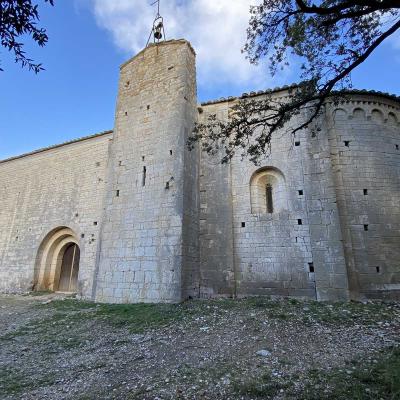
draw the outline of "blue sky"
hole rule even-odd
[[[29,55],[37,61],[43,62],[46,70],[37,75],[14,64],[11,55],[4,49],[0,49],[0,58],[4,72],[0,72],[0,159],[113,128],[119,65],[133,55],[145,45],[154,13],[146,0],[56,0],[56,7],[41,6],[41,24],[47,28],[50,41],[44,49],[28,44],[26,48]],[[184,37],[190,39],[198,54],[198,91],[199,101],[239,94],[245,91],[258,90],[295,82],[297,78],[295,71],[288,70],[272,80],[261,67],[250,67],[239,51],[244,42],[247,19],[246,11],[253,0],[239,0],[235,4],[228,0],[195,0],[189,1],[171,0],[165,5],[164,13],[168,38]],[[384,45],[352,75],[354,87],[378,90],[400,95],[400,40],[394,39]]]

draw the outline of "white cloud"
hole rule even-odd
[[[256,67],[250,64],[241,51],[246,39],[246,29],[248,25],[250,4],[255,4],[255,0],[164,0],[161,4],[161,13],[164,18],[167,39],[176,38],[185,38],[191,42],[197,53],[198,83],[203,88],[215,86],[227,85],[245,90],[252,88],[260,89],[265,87],[268,83],[266,69],[261,66]],[[87,0],[91,2],[98,25],[110,31],[117,46],[129,54],[135,54],[144,47],[148,38],[156,11],[154,6],[149,5],[152,0]]]

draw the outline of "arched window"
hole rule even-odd
[[[252,177],[250,183],[251,205],[251,210],[253,214],[271,214],[287,208],[286,189],[284,176],[278,169],[270,167],[266,167],[255,172]]]

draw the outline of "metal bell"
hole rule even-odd
[[[163,26],[161,22],[155,27],[154,34],[154,36],[156,40],[160,40],[162,37],[162,28]]]

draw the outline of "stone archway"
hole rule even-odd
[[[73,230],[67,227],[59,227],[50,232],[44,239],[41,244],[38,251],[35,268],[35,279],[34,290],[48,290],[55,291],[60,290],[68,292],[73,292],[77,290],[77,284],[79,268],[80,251],[77,237]]]

